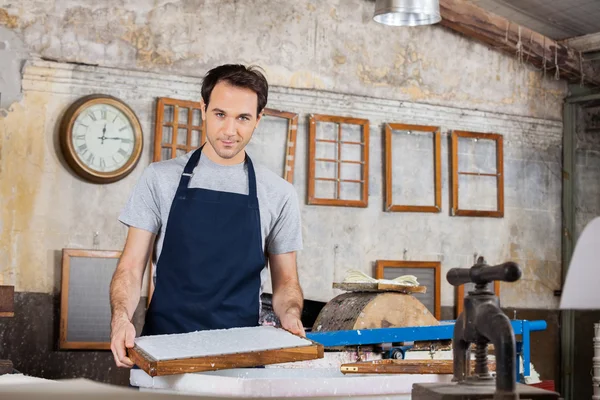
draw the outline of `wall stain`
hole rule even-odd
[[[314,88],[321,89],[325,87],[324,82],[320,78],[316,77],[309,71],[300,71],[293,73],[289,80],[289,86],[295,88]]]
[[[9,15],[8,11],[4,8],[0,8],[0,25],[4,25],[10,29],[14,29],[18,27],[19,25],[19,21],[18,17],[13,15]]]
[[[0,259],[9,261],[1,264],[0,271],[3,283],[15,285],[17,291],[35,291],[40,289],[39,277],[45,278],[47,274],[39,274],[40,269],[46,269],[44,248],[40,246],[38,234],[43,227],[35,226],[32,221],[44,171],[45,144],[43,133],[47,131],[45,124],[45,109],[51,95],[44,93],[26,93],[22,102],[13,104],[13,111],[6,118],[0,119],[1,133],[0,140],[2,144],[3,156],[0,162],[2,166],[2,179],[0,179],[0,220],[3,228],[0,232]]]

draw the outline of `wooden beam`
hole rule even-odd
[[[379,360],[342,364],[340,369],[343,374],[453,374],[453,360],[413,359],[383,359]],[[489,371],[494,372],[496,369],[496,362],[490,359],[487,364]],[[474,371],[475,362],[470,362],[471,373],[475,372]]]
[[[585,53],[590,52],[600,51],[600,32],[571,38],[560,41],[560,43],[566,46]]]
[[[538,68],[545,66],[548,74],[554,74],[556,70],[555,65],[555,55],[559,69],[560,78],[575,83],[581,83],[581,71],[584,75],[584,82],[594,86],[600,86],[600,71],[596,71],[590,63],[581,60],[579,52],[558,42],[529,29],[512,22],[505,18],[489,12],[466,0],[440,0],[440,10],[442,17],[441,25],[480,41],[514,56],[517,54],[517,44],[520,40],[522,47],[522,59]]]

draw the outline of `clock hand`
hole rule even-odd
[[[102,131],[103,134],[101,138],[100,136],[101,142],[102,146],[103,145],[104,141],[106,137],[105,138],[106,126],[106,122],[105,124]]]

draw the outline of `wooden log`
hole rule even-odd
[[[387,374],[453,374],[453,360],[414,360],[410,359],[406,360],[388,359],[383,360],[378,360],[363,362],[341,364],[341,372],[345,374],[376,374],[380,373]],[[494,372],[496,366],[495,361],[489,359],[488,364],[488,370]],[[474,372],[475,362],[470,362],[471,372]]]
[[[323,308],[316,319],[312,329],[315,332],[395,327],[414,326],[426,326],[439,325],[439,322],[419,300],[410,295],[392,292],[379,293],[375,292],[349,292],[337,296],[328,302]]]
[[[516,44],[520,41],[522,48],[523,60],[539,68],[543,67],[545,58],[548,75],[555,73],[554,62],[556,54],[560,77],[570,82],[579,83],[583,71],[585,82],[593,86],[600,86],[600,74],[594,70],[592,64],[581,61],[579,52],[558,42],[500,16],[493,14],[466,0],[440,0],[440,10],[442,18],[441,25],[515,56],[517,50]]]

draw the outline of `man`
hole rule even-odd
[[[255,69],[237,65],[223,65],[208,72],[202,84],[202,115],[206,123],[206,144],[199,149],[174,159],[150,164],[144,171],[119,219],[129,227],[123,252],[111,284],[110,293],[112,314],[111,329],[111,347],[117,366],[132,368],[133,364],[126,354],[126,348],[132,348],[136,333],[131,320],[140,297],[143,273],[155,239],[157,253],[156,284],[141,335],[166,334],[259,325],[261,277],[268,256],[273,292],[273,308],[284,329],[305,336],[300,319],[304,299],[297,277],[296,252],[302,248],[301,226],[297,195],[292,185],[274,173],[254,163],[246,153],[245,148],[258,124],[267,101],[268,85],[263,75]]]

